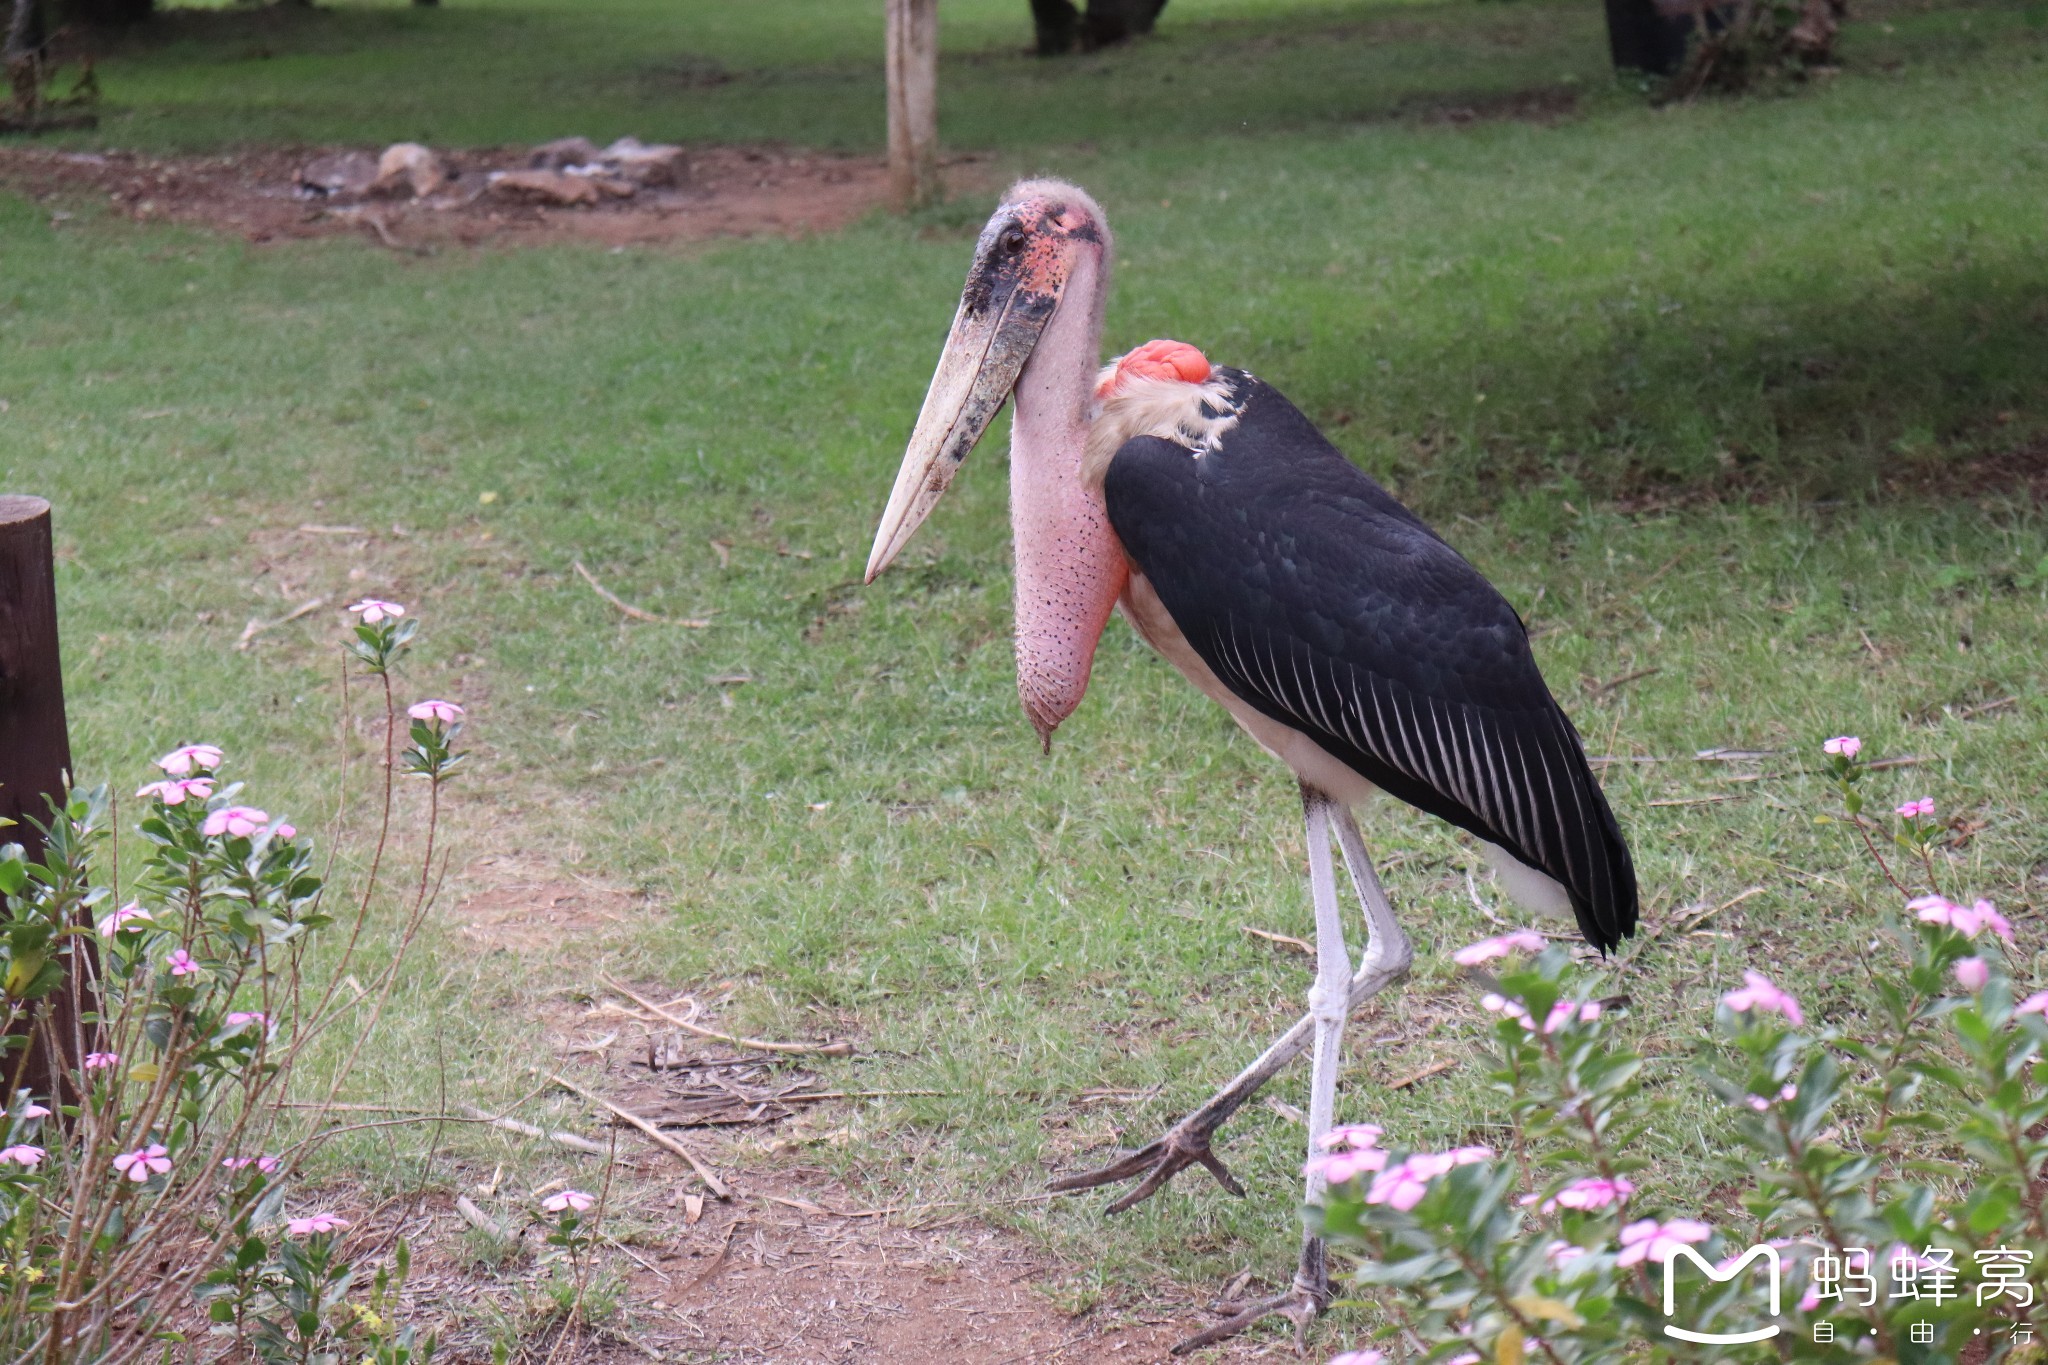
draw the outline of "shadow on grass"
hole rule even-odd
[[[1772,295],[1603,298],[1564,327],[1545,317],[1524,329],[1456,339],[1433,353],[1420,341],[1405,353],[1412,380],[1366,370],[1318,390],[1304,385],[1301,401],[1368,465],[1423,502],[1446,510],[1499,499],[1533,483],[1578,487],[1595,496],[1654,501],[1689,495],[1779,492],[1826,498],[1894,488],[1983,492],[1940,471],[1969,462],[1990,477],[2001,467],[2023,482],[2026,465],[1982,458],[2042,449],[2048,434],[2048,258],[2016,254],[1976,260],[1948,275],[1901,281],[1845,279]],[[1344,434],[1360,426],[1389,434],[1361,442]],[[1381,336],[1371,346],[1400,354],[1400,342]],[[1478,390],[1454,382],[1468,373]]]

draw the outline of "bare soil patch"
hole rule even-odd
[[[1164,1362],[1171,1344],[1208,1324],[1199,1290],[1147,1283],[1105,1295],[1089,1271],[988,1222],[970,1197],[925,1202],[858,1189],[804,1159],[804,1149],[835,1142],[858,1087],[857,1071],[822,1056],[769,1054],[701,1038],[599,998],[590,1008],[554,1021],[562,1073],[673,1134],[716,1171],[730,1195],[718,1200],[682,1161],[630,1127],[569,1119],[569,1126],[616,1153],[608,1186],[599,1158],[558,1152],[529,1175],[561,1177],[531,1190],[504,1166],[460,1162],[450,1191],[433,1195],[418,1219],[403,1200],[366,1213],[353,1237],[372,1247],[404,1230],[415,1249],[414,1274],[406,1289],[412,1321],[440,1324],[448,1360],[490,1360],[491,1337],[511,1326],[526,1360],[757,1362],[779,1365],[1023,1365],[1027,1362]],[[537,1199],[566,1180],[607,1195],[598,1273],[615,1283],[616,1311],[572,1331],[551,1307],[546,1285],[560,1276],[534,1212]],[[649,986],[653,998],[707,1028],[725,1029],[718,1010],[736,985],[721,983],[687,997]],[[520,881],[518,864],[475,867],[489,898],[554,883]],[[458,1193],[511,1237],[488,1256],[454,1202]],[[1285,1348],[1264,1337],[1219,1347],[1202,1358],[1218,1363],[1269,1356]]]
[[[1395,117],[1415,119],[1427,123],[1465,124],[1499,122],[1524,122],[1550,126],[1566,120],[1577,112],[1579,97],[1576,91],[1567,87],[1551,87],[1466,97],[1430,97],[1407,100],[1398,107]]]
[[[911,1225],[858,1210],[856,1197],[820,1171],[739,1174],[729,1203],[708,1202],[692,1222],[681,1185],[653,1158],[634,1157],[623,1142],[605,1222],[618,1242],[602,1256],[601,1274],[617,1277],[616,1312],[571,1332],[547,1307],[543,1286],[557,1271],[542,1262],[544,1228],[521,1212],[527,1192],[470,1187],[469,1198],[513,1233],[516,1246],[499,1265],[487,1265],[451,1195],[433,1194],[419,1216],[401,1199],[362,1219],[353,1237],[366,1249],[404,1232],[415,1250],[413,1274],[406,1287],[409,1320],[440,1327],[444,1360],[479,1363],[491,1359],[489,1323],[517,1323],[524,1359],[769,1363],[776,1365],[1021,1365],[1038,1362],[1161,1362],[1174,1342],[1208,1321],[1166,1302],[1097,1299],[1077,1286],[1074,1268],[965,1215]],[[1285,1350],[1267,1342],[1229,1344],[1202,1357],[1213,1362],[1253,1359]]]
[[[460,881],[469,889],[449,913],[457,934],[481,952],[506,951],[523,958],[561,954],[564,944],[596,942],[616,935],[647,916],[646,902],[622,890],[586,879],[567,876],[550,864],[512,854],[486,854],[465,867]]]
[[[135,221],[171,221],[233,234],[257,242],[336,235],[366,235],[394,249],[423,249],[442,244],[539,244],[567,240],[614,246],[698,241],[736,236],[801,236],[841,229],[883,205],[886,169],[879,159],[821,153],[776,146],[691,146],[688,185],[640,192],[631,198],[575,207],[510,203],[486,192],[486,171],[525,164],[531,150],[523,147],[441,153],[456,177],[454,191],[426,202],[397,199],[333,206],[303,197],[294,186],[295,173],[315,159],[354,150],[375,157],[377,148],[260,148],[207,157],[153,157],[131,152],[70,152],[31,147],[0,147],[0,184],[67,214],[92,201]],[[970,168],[975,157],[959,157],[948,165]]]
[[[1884,475],[1883,488],[1888,495],[1901,498],[1962,498],[1992,501],[2010,500],[2037,503],[2048,501],[2048,442],[2037,442],[2016,448],[1960,459],[1926,459],[1892,469]],[[2011,420],[2014,414],[2006,413],[1995,419],[2001,425]]]

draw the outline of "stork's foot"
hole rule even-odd
[[[1237,1310],[1228,1318],[1175,1344],[1170,1351],[1175,1356],[1185,1355],[1231,1338],[1270,1316],[1286,1317],[1294,1324],[1294,1343],[1297,1356],[1306,1353],[1309,1328],[1331,1301],[1323,1245],[1317,1240],[1305,1248],[1301,1267],[1287,1292],[1252,1303]]]
[[[1153,1195],[1177,1174],[1192,1165],[1205,1167],[1225,1190],[1242,1198],[1246,1191],[1210,1148],[1210,1138],[1227,1114],[1210,1117],[1208,1106],[1178,1123],[1163,1136],[1105,1167],[1052,1180],[1047,1189],[1056,1192],[1073,1192],[1143,1177],[1138,1185],[1109,1205],[1106,1214],[1120,1214]]]

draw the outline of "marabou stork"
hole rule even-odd
[[[1631,856],[1572,725],[1539,674],[1521,618],[1475,568],[1342,454],[1280,392],[1243,370],[1212,366],[1193,345],[1154,340],[1097,369],[1112,240],[1102,211],[1082,189],[1055,180],[1017,183],[981,233],[959,306],[880,525],[865,576],[872,582],[926,518],[1005,400],[1014,397],[1011,462],[1018,684],[1024,708],[1044,744],[1080,703],[1108,614],[1118,605],[1140,636],[1298,777],[1304,807],[1318,958],[1306,1016],[1212,1098],[1157,1140],[1103,1169],[1054,1181],[1060,1191],[1138,1180],[1108,1211],[1126,1210],[1196,1162],[1234,1193],[1244,1192],[1209,1147],[1216,1128],[1313,1039],[1310,1153],[1331,1126],[1341,1031],[1351,1009],[1404,975],[1413,956],[1372,868],[1351,812],[1377,788],[1475,835],[1513,898],[1533,911],[1573,914],[1584,937],[1603,952],[1634,931],[1639,911]],[[1324,1248],[1307,1236],[1293,1286],[1176,1347],[1208,1345],[1273,1312],[1293,1318],[1299,1334],[1329,1300]],[[1366,916],[1367,946],[1355,976],[1347,956],[1329,846],[1333,831]]]

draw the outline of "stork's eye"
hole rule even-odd
[[[1022,251],[1026,242],[1026,235],[1020,228],[1013,226],[1004,231],[998,238],[997,246],[1003,253],[1013,255]]]

